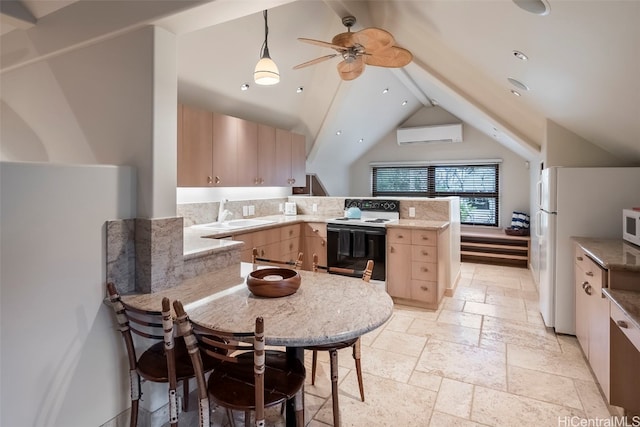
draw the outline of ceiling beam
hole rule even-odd
[[[10,25],[16,28],[25,30],[34,27],[37,22],[37,18],[28,10],[21,0],[2,0],[0,3],[0,16],[2,24]]]

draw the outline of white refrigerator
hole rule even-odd
[[[575,335],[575,290],[573,247],[572,236],[603,238],[622,238],[622,208],[640,205],[640,168],[574,168],[552,167],[542,170],[538,191],[538,201],[539,207],[536,213],[536,231],[539,243],[539,269],[540,281],[539,285],[540,309],[546,327],[554,327],[557,333]]]

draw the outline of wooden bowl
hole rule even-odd
[[[249,289],[254,295],[264,297],[280,297],[290,295],[297,291],[301,282],[301,278],[297,271],[284,268],[263,268],[251,272],[247,277],[246,283]]]

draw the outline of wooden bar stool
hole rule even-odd
[[[190,321],[180,301],[174,301],[174,309],[177,315],[176,322],[181,333],[184,337],[195,368],[198,387],[200,427],[209,427],[210,400],[227,409],[231,425],[235,424],[230,410],[240,410],[245,412],[245,427],[250,425],[251,411],[255,411],[255,427],[264,427],[264,409],[282,403],[295,396],[297,425],[304,426],[303,389],[305,369],[301,361],[289,362],[284,351],[265,350],[264,333],[264,323],[262,317],[256,318],[254,332],[232,332],[210,329],[194,323]],[[213,371],[206,383],[200,359],[205,356],[214,357],[222,361]],[[211,339],[212,335],[220,339]]]
[[[364,390],[361,366],[361,346],[360,337],[339,342],[322,345],[305,347],[305,350],[309,350],[313,351],[312,360],[312,373],[311,380],[313,386],[315,383],[315,377],[317,365],[317,351],[328,351],[330,356],[330,362],[332,389],[333,417],[335,427],[340,426],[340,418],[338,392],[338,350],[345,348],[352,347],[355,363],[361,400],[365,402]],[[364,271],[359,271],[344,268],[319,266],[317,254],[313,254],[313,271],[317,272],[321,270],[331,273],[339,273],[354,276],[360,276],[366,282],[370,281],[374,264],[373,260],[368,260]]]

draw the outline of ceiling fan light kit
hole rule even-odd
[[[265,37],[260,54],[260,59],[256,65],[254,72],[254,80],[256,84],[263,85],[273,85],[279,83],[280,79],[278,67],[269,55],[268,42],[268,33],[267,10],[263,10],[263,14],[265,23]]]
[[[394,68],[404,67],[413,59],[411,52],[395,45],[394,37],[388,32],[382,29],[371,27],[355,32],[351,32],[351,28],[357,20],[352,16],[347,16],[342,19],[343,26],[347,27],[347,32],[341,33],[334,36],[331,43],[307,38],[298,38],[303,42],[333,49],[338,53],[323,56],[292,67],[297,70],[339,56],[343,59],[336,67],[342,80],[353,80],[363,73],[366,65]]]

